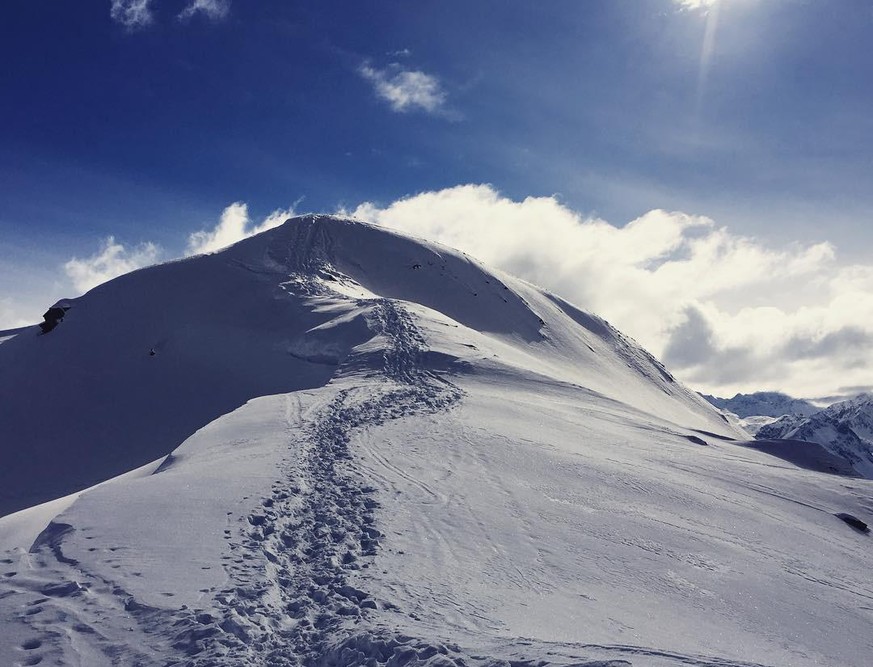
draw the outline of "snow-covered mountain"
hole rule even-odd
[[[764,440],[772,440],[787,439],[818,443],[832,453],[846,460],[860,473],[867,477],[873,477],[873,394],[863,394],[855,398],[834,404],[807,417],[797,415],[785,416],[774,422],[759,429],[756,438]]]
[[[598,318],[545,291],[483,266],[460,252],[358,222],[307,215],[215,254],[136,271],[58,305],[56,326],[11,332],[0,345],[0,579],[0,664],[123,665],[622,665],[865,665],[873,649],[869,535],[861,531],[873,512],[873,481],[825,474],[814,456],[801,466],[739,443],[745,435],[632,341]],[[835,514],[858,517],[855,528]]]
[[[806,400],[793,398],[786,394],[779,392],[756,392],[751,394],[738,393],[732,398],[722,398],[703,394],[704,398],[718,408],[732,413],[743,419],[751,417],[771,417],[775,418],[787,415],[809,416],[821,409]]]

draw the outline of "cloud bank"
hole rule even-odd
[[[64,271],[77,291],[84,292],[115,277],[155,263],[161,259],[161,249],[153,243],[144,243],[132,248],[127,248],[110,236],[101,243],[101,249],[91,256],[83,259],[73,257],[64,264]]]
[[[873,265],[847,266],[840,264],[835,249],[828,243],[770,248],[753,238],[736,235],[708,218],[656,209],[621,227],[578,214],[553,197],[531,197],[515,202],[486,185],[466,185],[408,197],[383,206],[365,202],[348,213],[365,220],[445,243],[551,290],[604,317],[662,359],[679,377],[698,389],[727,396],[738,391],[780,389],[806,396],[817,396],[850,385],[867,385],[873,363]]]
[[[393,111],[402,113],[418,109],[430,113],[436,113],[442,109],[447,98],[437,78],[420,71],[404,70],[396,66],[385,70],[379,70],[367,64],[358,69],[361,76],[372,83],[377,96],[387,102]]]

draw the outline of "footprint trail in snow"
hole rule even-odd
[[[411,659],[427,660],[448,650],[416,643],[409,637],[383,639],[355,636],[354,627],[369,610],[394,608],[389,600],[377,600],[348,583],[349,574],[367,567],[383,536],[378,527],[376,490],[359,475],[350,447],[351,431],[398,417],[449,409],[461,396],[459,389],[422,366],[426,345],[410,314],[399,304],[384,298],[374,303],[370,319],[376,334],[387,338],[381,365],[385,380],[382,390],[343,388],[306,425],[304,465],[289,467],[285,481],[276,483],[261,510],[249,516],[244,541],[237,550],[232,576],[239,584],[218,597],[225,617],[217,622],[223,633],[200,646],[193,665],[228,664],[308,665],[325,664],[361,664],[365,653],[397,653],[395,664],[404,664]],[[348,367],[356,367],[354,357]]]

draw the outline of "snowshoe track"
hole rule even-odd
[[[284,481],[275,483],[271,497],[263,499],[262,508],[251,514],[230,573],[237,584],[217,597],[224,616],[211,624],[221,632],[195,641],[187,650],[195,655],[184,664],[193,666],[257,664],[278,666],[360,664],[360,652],[350,647],[367,641],[355,638],[354,628],[370,610],[393,608],[391,602],[375,599],[348,583],[350,574],[368,566],[383,537],[377,526],[375,489],[358,472],[350,449],[351,431],[400,417],[448,409],[462,396],[459,390],[422,366],[426,344],[407,311],[387,298],[373,301],[370,328],[387,339],[381,364],[385,382],[382,390],[343,388],[306,426],[304,466],[288,467]],[[383,642],[377,655],[401,653],[408,658],[391,664],[406,664],[409,658],[432,653],[429,647],[410,648],[411,637],[404,642],[394,639]],[[373,367],[354,357],[340,371],[340,375],[353,376],[359,368]]]

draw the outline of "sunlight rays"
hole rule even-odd
[[[698,5],[706,10],[706,22],[698,70],[698,75],[695,100],[695,117],[700,118],[702,111],[703,100],[708,80],[712,56],[715,44],[719,13],[721,3],[717,0],[707,1],[701,0]]]

